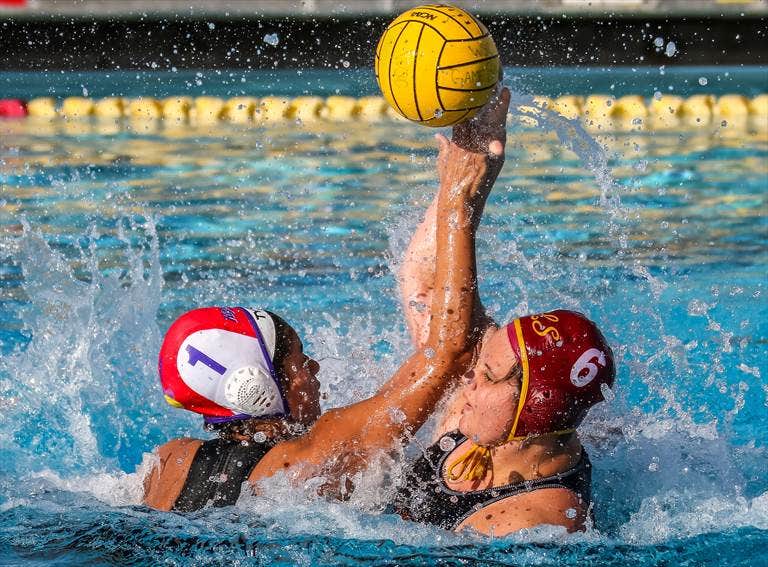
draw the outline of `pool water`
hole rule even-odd
[[[572,124],[560,140],[545,119],[538,128],[515,125],[510,130],[506,164],[489,201],[479,238],[480,284],[485,304],[501,321],[533,311],[562,307],[581,310],[598,322],[613,345],[619,368],[613,401],[594,408],[580,431],[594,464],[595,527],[580,535],[545,527],[497,540],[444,532],[383,513],[396,471],[375,468],[362,476],[350,503],[312,500],[312,486],[290,490],[282,478],[273,479],[262,497],[245,497],[234,507],[181,515],[153,512],[140,505],[144,455],[173,436],[204,436],[199,419],[164,404],[158,385],[155,363],[163,331],[184,309],[199,305],[269,306],[297,327],[310,353],[320,359],[325,408],[349,403],[372,393],[410,352],[393,276],[409,235],[435,189],[433,131],[403,123],[291,124],[268,128],[221,125],[180,129],[120,129],[109,133],[94,125],[69,123],[42,128],[29,122],[0,122],[0,516],[0,564],[148,564],[379,565],[762,564],[768,542],[768,385],[767,221],[768,133],[715,124],[691,130],[604,134],[592,140]],[[348,83],[332,72],[312,76],[329,93]],[[743,92],[758,92],[765,84],[731,70]],[[89,76],[91,90],[108,89],[109,78]]]

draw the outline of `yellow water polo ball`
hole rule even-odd
[[[424,5],[409,10],[400,15],[386,28],[377,46],[375,60],[375,73],[381,91],[391,106],[405,118],[423,125],[435,127],[449,126],[470,119],[489,100],[499,79],[500,61],[495,44],[486,27],[469,13],[456,7],[445,5]]]

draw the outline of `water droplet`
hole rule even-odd
[[[267,437],[265,433],[260,431],[261,432],[256,432],[253,436],[254,443],[255,442],[260,443],[264,443],[267,439]]]
[[[445,436],[440,439],[439,444],[440,449],[446,452],[454,449],[456,445],[455,440],[449,436]]]
[[[654,45],[657,47],[661,48],[664,44],[664,39],[661,37],[656,37],[654,40]]]
[[[658,101],[659,100],[661,100],[663,95],[662,94],[660,91],[655,91],[653,95],[653,98]]]
[[[704,86],[708,85],[708,81],[706,77],[700,77],[698,80],[699,85]]]
[[[453,503],[457,503],[458,501],[458,497],[456,495],[452,495],[450,498],[450,501]]]
[[[435,356],[435,352],[434,349],[428,347],[424,349],[424,354],[426,358],[430,359],[434,357]]]
[[[565,512],[565,516],[570,519],[574,519],[577,515],[577,511],[573,508],[567,508]]]
[[[434,116],[435,118],[439,118],[443,116],[444,113],[442,109],[436,109],[434,112]]]
[[[615,396],[613,392],[607,384],[601,382],[600,388],[603,398],[606,402],[610,402],[614,400]]]
[[[406,415],[401,409],[397,408],[390,408],[389,412],[390,418],[392,422],[398,424],[403,423],[406,419]]]
[[[275,33],[271,34],[266,34],[263,39],[264,42],[272,46],[277,46],[279,43],[279,36]]]
[[[673,57],[677,52],[676,44],[675,43],[670,41],[667,45],[665,51],[665,55],[668,57]]]
[[[213,475],[209,477],[209,481],[213,483],[224,483],[228,480],[228,475],[224,473],[222,473],[217,475]]]
[[[688,314],[694,316],[699,316],[706,315],[711,306],[704,302],[697,299],[695,299],[689,302],[687,310]]]
[[[215,23],[212,22],[208,22],[208,27],[210,30],[214,30],[216,26],[215,27]]]
[[[342,60],[342,66],[345,68],[349,68],[350,66],[350,62],[347,60]]]

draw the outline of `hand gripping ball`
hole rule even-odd
[[[375,70],[378,83],[383,95],[396,111],[406,118],[417,123],[434,127],[448,126],[470,119],[490,98],[499,79],[500,63],[496,46],[486,27],[470,14],[456,7],[444,5],[425,5],[408,10],[395,19],[384,32],[376,49]]]

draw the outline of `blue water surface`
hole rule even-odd
[[[193,96],[268,96],[273,95],[296,96],[305,95],[328,96],[334,95],[363,96],[380,95],[372,68],[352,68],[339,72],[318,69],[230,70],[210,69],[161,71],[147,70],[8,72],[0,73],[0,96],[27,99],[45,96],[60,98],[71,96],[105,97],[112,96],[136,97],[141,96],[163,97],[182,94]],[[658,67],[595,67],[505,68],[505,78],[517,91],[546,96],[605,94],[620,96],[631,94],[650,98],[656,92],[688,97],[697,94],[741,94],[749,97],[764,93],[768,87],[768,66],[744,65],[737,67],[707,66],[670,66]]]
[[[400,312],[394,274],[409,236],[435,189],[433,131],[403,123],[288,123],[266,128],[228,125],[105,129],[99,124],[0,122],[0,560],[1,564],[100,564],[437,565],[765,565],[768,540],[767,376],[768,134],[757,125],[713,124],[697,128],[591,136],[570,125],[560,140],[545,120],[537,127],[511,126],[506,165],[490,198],[478,240],[481,290],[486,306],[501,321],[533,311],[563,307],[581,310],[599,323],[614,346],[619,368],[614,400],[593,409],[579,431],[594,463],[595,527],[584,534],[568,534],[546,527],[494,540],[414,525],[384,512],[390,487],[381,469],[370,470],[349,503],[319,501],[277,479],[261,497],[247,497],[234,507],[181,515],[154,512],[141,506],[142,461],[154,447],[175,436],[205,436],[198,418],[165,405],[156,380],[156,358],[163,332],[182,311],[198,304],[266,306],[284,315],[299,331],[309,351],[321,360],[325,408],[350,403],[372,393],[409,353],[410,345]],[[91,95],[176,94],[179,84],[162,73],[141,73],[135,78],[103,74],[51,76],[0,74],[0,83],[10,94],[82,94],[71,81],[82,81]],[[316,72],[303,76],[249,75],[245,84],[256,94],[355,94],[363,75]],[[759,93],[763,80],[733,69],[691,71],[738,78],[741,93]],[[538,79],[537,86],[564,81],[561,70],[534,70],[510,82]],[[206,71],[204,92],[235,95],[232,84]],[[596,70],[571,90],[588,93],[601,74]]]

